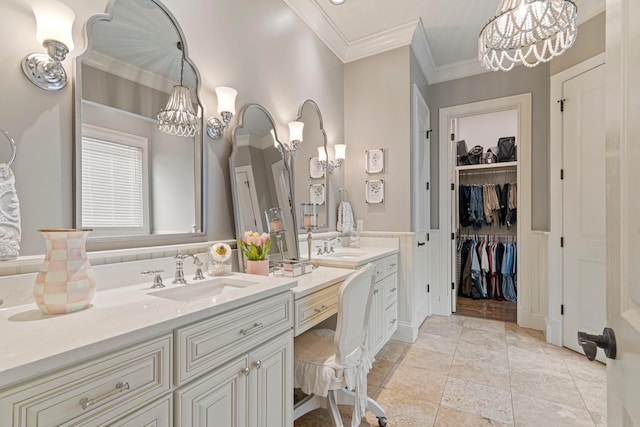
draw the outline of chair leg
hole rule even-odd
[[[353,406],[355,402],[355,393],[351,391],[346,388],[343,388],[337,391],[340,392],[336,394],[336,400],[337,404],[349,405]],[[381,418],[386,416],[384,410],[375,400],[368,396],[367,397],[367,410],[371,411],[377,418]]]
[[[335,425],[335,427],[344,427],[339,411],[337,404],[337,394],[338,396],[337,390],[330,390],[328,394],[328,408],[330,412]]]
[[[309,395],[299,402],[294,406],[294,420],[318,408],[326,407],[326,398],[321,396],[313,395]]]

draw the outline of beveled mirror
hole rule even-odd
[[[318,204],[318,229],[326,229],[328,225],[329,188],[328,171],[319,161],[318,146],[323,151],[326,160],[327,152],[326,148],[327,140],[326,133],[323,127],[322,115],[316,102],[310,99],[301,102],[296,120],[304,123],[303,134],[303,142],[294,156],[293,167],[295,198],[298,205],[295,210],[300,228],[300,231],[304,230],[303,223],[300,219],[300,204],[305,203],[311,203]]]
[[[75,61],[75,150],[74,157],[75,227],[93,229],[92,238],[98,237],[147,239],[171,236],[203,236],[202,171],[203,153],[202,108],[198,98],[199,78],[197,70],[188,57],[186,41],[178,24],[167,8],[156,0],[111,0],[106,14],[92,16],[87,25],[87,49]],[[178,136],[160,131],[156,120],[158,112],[166,107],[173,88],[178,85],[185,86],[196,116],[195,122],[200,129],[194,136]]]
[[[279,142],[272,117],[264,107],[258,104],[247,104],[240,111],[238,124],[233,131],[233,149],[230,158],[230,169],[234,200],[236,235],[240,238],[245,231],[270,232],[270,225],[267,221],[266,212],[274,208],[279,208],[282,213],[281,219],[282,232],[272,234],[272,243],[269,260],[292,259],[299,259],[298,244],[294,214],[295,201],[292,193],[289,167],[281,155],[283,145]],[[243,256],[240,256],[241,265],[244,264]]]

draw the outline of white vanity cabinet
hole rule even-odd
[[[378,260],[374,261],[375,269],[375,281],[373,296],[368,335],[368,350],[375,356],[398,328],[397,317],[397,255],[393,254]]]
[[[126,425],[115,421],[137,410],[148,403],[163,395],[170,401],[172,336],[166,335],[138,345],[100,357],[36,379],[9,389],[0,393],[0,426],[77,426]],[[170,411],[158,425],[170,425]],[[142,408],[137,416],[143,416],[146,409]]]
[[[258,302],[217,317],[176,330],[176,385],[180,385],[175,394],[176,427],[234,426],[267,427],[279,427],[292,424],[293,403],[292,398],[293,341],[292,296],[288,293]]]

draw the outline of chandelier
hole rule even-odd
[[[157,115],[157,126],[160,131],[171,135],[178,136],[192,137],[200,132],[200,119],[196,114],[191,103],[190,90],[188,87],[183,85],[183,77],[185,57],[183,52],[181,61],[180,84],[173,87],[172,92],[164,109],[160,110]]]
[[[482,28],[478,40],[478,59],[484,68],[495,71],[499,70],[508,71],[519,63],[532,68],[541,62],[546,62],[561,54],[573,45],[577,36],[577,7],[573,0],[502,0],[493,18]]]

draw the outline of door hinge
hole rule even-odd
[[[429,241],[430,239],[430,233],[427,233],[426,236],[426,240]]]
[[[564,315],[564,304],[561,304],[561,315]]]
[[[564,171],[562,168],[560,171],[560,179],[563,180],[564,178]]]
[[[432,131],[432,129],[428,129],[430,130],[426,130],[425,133],[425,138],[428,139],[430,138],[430,134]]]
[[[455,134],[453,133],[451,133],[450,136],[451,141],[454,141],[455,139]]]
[[[425,182],[425,189],[428,191],[430,188],[430,184],[429,182]]]
[[[560,242],[560,247],[563,248],[564,246],[564,237],[561,237]]]
[[[455,240],[455,233],[451,233],[451,240]]]
[[[430,284],[427,284],[427,293],[431,292],[430,291]]]
[[[562,98],[564,99],[561,99],[557,101],[560,105],[560,111],[563,112],[564,110],[564,106],[566,99]]]
[[[454,290],[455,290],[455,284],[453,281],[451,284],[451,289]]]
[[[451,183],[451,191],[454,191],[455,189],[455,184],[453,183]]]

